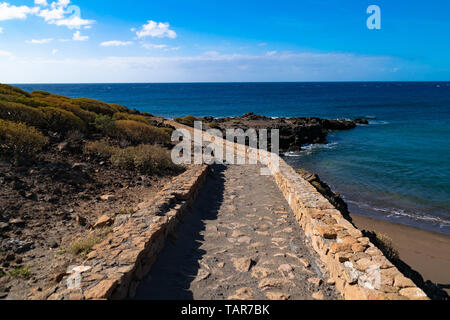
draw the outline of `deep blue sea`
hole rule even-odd
[[[221,117],[241,115],[248,112],[274,117],[314,116],[328,118],[369,118],[370,126],[360,126],[355,130],[331,133],[328,145],[310,145],[299,153],[286,155],[286,160],[296,168],[302,167],[317,173],[347,200],[352,212],[370,216],[443,233],[450,234],[450,82],[428,82],[424,83],[246,83],[214,84],[85,84],[63,85],[18,85],[25,90],[43,90],[72,97],[90,97],[171,118],[188,115]]]

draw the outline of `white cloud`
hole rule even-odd
[[[273,56],[277,54],[277,51],[270,51],[265,53],[267,54],[265,55],[269,56]]]
[[[15,56],[11,53],[7,51],[1,50],[0,51],[0,57],[5,57],[10,59],[11,60],[15,59]]]
[[[71,0],[60,0],[56,2],[52,2],[49,9],[39,10],[38,16],[42,17],[49,24],[53,24],[59,26],[65,26],[71,29],[80,29],[82,26],[86,29],[91,27],[91,26],[95,21],[81,18],[81,13],[79,7],[73,5],[69,6]]]
[[[170,29],[170,24],[168,23],[157,22],[150,20],[149,19],[148,23],[143,25],[141,30],[137,31],[133,27],[132,31],[137,33],[136,34],[139,39],[141,39],[147,37],[159,38],[163,38],[165,37],[173,39],[177,37],[177,36],[176,32]]]
[[[58,49],[54,49],[53,51],[52,49],[52,55],[56,55],[59,51]]]
[[[48,38],[46,39],[34,39],[25,41],[26,43],[31,44],[46,44],[52,42],[53,40],[52,38]]]
[[[46,7],[44,6],[48,6],[48,4],[46,0],[36,0],[33,2],[37,5]]]
[[[142,46],[143,47],[147,49],[163,49],[168,48],[168,46],[163,44],[157,44],[143,43]]]
[[[76,31],[73,35],[73,36],[72,40],[77,41],[87,41],[89,38],[89,36],[82,36],[80,32],[81,31]]]
[[[49,24],[54,24],[58,26],[65,26],[69,28],[70,29],[79,29],[82,27],[90,26],[92,24],[96,22],[93,20],[89,20],[83,19],[77,16],[72,16],[74,17],[64,19],[49,21]]]
[[[60,7],[56,8],[40,10],[40,13],[39,11],[38,16],[42,17],[47,22],[53,21],[64,18],[65,10],[63,7]]]
[[[82,59],[78,58],[43,59],[35,58],[16,58],[13,63],[0,59],[0,82],[17,83],[50,82],[193,82],[204,82],[213,81],[217,82],[278,81],[350,81],[419,80],[423,72],[423,66],[403,60],[384,56],[367,56],[348,53],[314,53],[310,52],[290,53],[281,52],[274,56],[239,54],[225,54],[169,57],[160,56],[146,57],[137,56],[125,57],[113,57]],[[400,68],[398,72],[393,72],[396,68]]]
[[[113,40],[111,41],[106,41],[101,43],[100,45],[104,47],[113,47],[124,46],[128,46],[132,44],[134,42],[129,41],[125,42],[123,41]]]
[[[3,32],[3,28],[1,26],[0,28],[0,34],[4,33]]]
[[[33,8],[26,6],[18,6],[12,5],[6,2],[2,2],[1,4],[0,2],[0,21],[10,20],[15,19],[26,19],[28,15],[37,13],[40,10],[37,7]]]

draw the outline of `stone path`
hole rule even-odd
[[[259,175],[261,166],[215,166],[212,174],[206,183],[192,209],[180,223],[175,234],[169,240],[150,273],[138,288],[136,299],[171,300],[274,299],[279,300],[340,299],[332,285],[327,283],[327,275],[322,273],[324,269],[318,258],[306,242],[302,231],[293,217],[288,205],[272,178]]]

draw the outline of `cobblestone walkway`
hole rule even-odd
[[[179,225],[176,234],[172,236],[147,277],[138,289],[136,299],[149,299],[153,300],[166,299],[176,300],[269,299],[284,300],[339,299],[332,284],[328,282],[318,258],[305,241],[303,232],[295,220],[289,206],[272,178],[259,175],[261,166],[215,166],[212,174],[208,179],[191,211]]]

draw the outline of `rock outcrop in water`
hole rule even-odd
[[[223,131],[227,129],[240,129],[247,130],[251,128],[258,130],[261,129],[268,129],[269,133],[273,129],[278,129],[280,132],[280,151],[296,151],[301,150],[302,145],[316,143],[323,144],[327,143],[327,136],[330,131],[337,130],[347,130],[354,129],[359,124],[365,124],[364,120],[347,120],[343,119],[333,120],[323,119],[310,117],[302,118],[270,118],[252,113],[248,113],[240,117],[222,118],[215,119],[211,117],[206,117],[202,119],[205,123],[207,128],[216,128]],[[269,135],[269,145],[270,143],[270,133]]]

